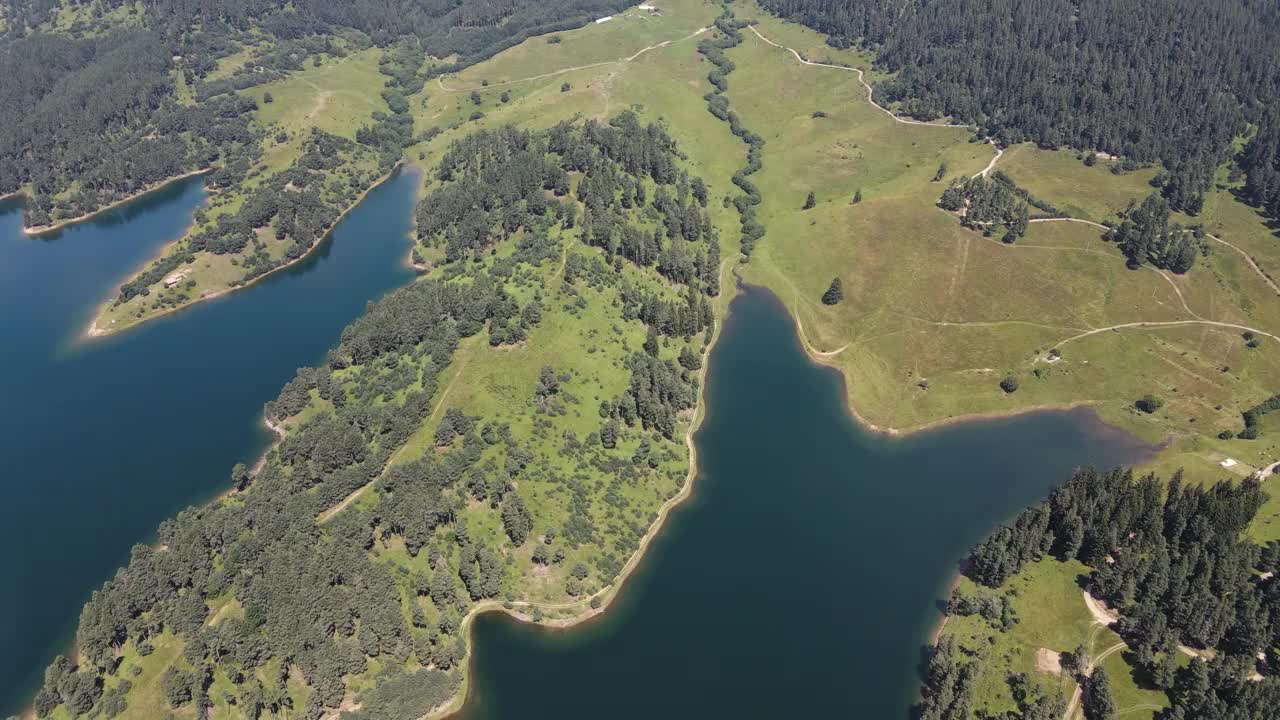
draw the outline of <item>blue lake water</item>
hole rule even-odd
[[[20,709],[38,685],[47,661],[70,645],[81,604],[127,557],[132,544],[149,541],[160,521],[225,489],[230,468],[238,461],[252,462],[271,439],[261,422],[261,408],[301,366],[319,363],[344,326],[363,312],[366,303],[414,277],[406,262],[417,178],[408,171],[388,180],[339,223],[327,241],[304,260],[245,289],[156,320],[115,336],[87,342],[79,339],[98,303],[114,294],[115,286],[184,231],[206,197],[199,177],[180,183],[93,220],[41,239],[22,234],[20,206],[11,201],[0,207],[0,451],[6,465],[0,477],[0,566],[0,616],[8,619],[0,640],[0,717]]]

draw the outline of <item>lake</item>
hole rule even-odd
[[[271,440],[261,421],[262,407],[301,366],[319,363],[344,326],[361,314],[368,302],[414,277],[406,263],[417,175],[405,171],[384,184],[339,223],[328,240],[302,261],[249,287],[104,339],[80,341],[98,303],[113,295],[117,285],[186,229],[205,196],[200,178],[181,182],[93,220],[45,238],[27,238],[21,231],[21,208],[12,201],[0,207],[0,342],[4,350],[0,380],[0,453],[7,465],[0,477],[0,567],[6,591],[0,594],[0,617],[8,618],[0,643],[0,718],[23,707],[37,688],[48,660],[70,647],[80,606],[127,558],[132,544],[150,541],[158,524],[184,507],[224,491],[232,464],[253,461]]]
[[[1139,441],[1101,425],[1088,411],[1052,412],[951,426],[900,439],[869,434],[850,421],[840,374],[808,362],[783,306],[766,290],[748,287],[734,302],[710,361],[707,421],[697,435],[701,468],[692,497],[675,511],[609,613],[570,631],[550,631],[491,614],[476,621],[471,693],[461,715],[466,718],[571,718],[847,716],[902,719],[915,691],[922,646],[957,561],[970,545],[1082,464],[1108,465],[1135,460],[1148,450]],[[6,350],[0,392],[5,401],[0,445],[8,464],[0,507],[0,566],[8,592],[0,594],[0,613],[13,621],[0,639],[0,717],[25,705],[52,655],[68,649],[82,603],[164,519],[225,489],[232,464],[253,461],[270,441],[260,411],[299,366],[316,364],[368,301],[413,278],[405,264],[417,177],[405,172],[371,193],[309,258],[251,287],[103,340],[79,340],[97,305],[131,272],[182,232],[206,196],[196,178],[52,237],[33,240],[22,235],[17,205],[0,206],[0,340]]]
[[[706,422],[696,436],[700,469],[692,497],[675,510],[609,612],[569,631],[534,627],[493,612],[476,619],[471,691],[460,716],[466,720],[532,718],[843,718],[905,720],[917,690],[922,651],[959,560],[974,543],[1083,464],[1106,466],[1134,461],[1149,452],[1137,439],[1104,426],[1088,410],[1037,413],[1009,419],[963,423],[897,439],[869,433],[850,420],[841,374],[807,360],[785,308],[769,291],[748,287],[733,304],[710,360]]]

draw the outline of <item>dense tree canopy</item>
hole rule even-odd
[[[0,196],[27,188],[26,222],[30,227],[83,215],[177,175],[214,166],[222,169],[214,184],[223,188],[241,182],[261,150],[247,126],[249,108],[233,101],[210,105],[208,101],[300,71],[307,56],[346,54],[343,47],[377,45],[391,47],[382,69],[394,79],[383,94],[392,112],[377,112],[359,136],[361,143],[381,149],[393,163],[414,133],[405,97],[421,90],[423,77],[416,77],[427,55],[456,60],[436,63],[427,73],[454,70],[490,56],[535,34],[576,27],[627,6],[626,0],[516,0],[512,2],[410,0],[349,2],[262,0],[145,0],[141,13],[124,0],[70,0],[88,19],[123,6],[127,20],[76,21],[71,36],[49,32],[45,23],[60,3],[31,0],[6,8],[0,42]],[[260,45],[253,58],[227,77],[205,80],[219,60],[251,41]],[[196,106],[183,105],[174,82],[179,73],[194,90]]]
[[[1231,140],[1242,133],[1259,105],[1280,94],[1280,9],[1266,0],[1229,0],[1207,3],[1191,0],[895,0],[761,0],[766,8],[827,33],[836,47],[857,43],[879,50],[879,65],[896,75],[875,88],[881,101],[898,103],[903,112],[925,120],[945,115],[976,124],[982,133],[1007,143],[1031,140],[1050,147],[1067,146],[1105,151],[1138,162],[1162,162],[1167,169],[1163,189],[1173,208],[1197,213],[1214,169],[1229,153]]]
[[[1266,499],[1258,480],[1226,481],[1209,488],[1184,486],[1179,472],[1165,485],[1151,475],[1136,480],[1132,473],[1118,470],[1102,473],[1089,469],[1079,471],[1044,503],[1033,505],[974,549],[965,572],[978,583],[999,588],[1029,562],[1047,554],[1083,562],[1091,568],[1086,588],[1122,614],[1117,628],[1144,674],[1169,695],[1173,707],[1160,718],[1237,718],[1255,720],[1272,717],[1280,699],[1280,681],[1270,672],[1260,681],[1247,680],[1261,652],[1272,669],[1280,658],[1280,583],[1273,575],[1280,560],[1280,543],[1259,546],[1243,538],[1246,529]],[[1109,697],[1096,685],[1086,688],[1086,715],[1106,717]],[[1179,645],[1214,651],[1211,662],[1196,660],[1180,671],[1176,665]]]

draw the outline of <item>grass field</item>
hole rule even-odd
[[[1118,161],[1099,160],[1093,167],[1086,166],[1079,157],[1080,152],[1069,150],[1045,151],[1029,143],[1007,148],[998,167],[1033,195],[1049,202],[1068,215],[1101,223],[1112,220],[1132,201],[1140,201],[1155,190],[1149,183],[1158,170],[1152,167],[1117,175],[1110,170]]]
[[[996,591],[978,587],[965,577],[955,592],[967,596],[1001,594],[1010,602],[1017,621],[1009,631],[1001,631],[979,616],[950,616],[942,633],[978,655],[982,664],[975,694],[974,711],[995,714],[1016,710],[1008,682],[1010,674],[1025,673],[1040,694],[1059,697],[1067,703],[1075,688],[1075,682],[1063,673],[1047,670],[1037,664],[1037,652],[1062,653],[1084,647],[1092,658],[1103,657],[1099,664],[1108,674],[1119,715],[1146,720],[1154,716],[1156,709],[1167,706],[1169,701],[1157,690],[1140,687],[1119,645],[1122,641],[1114,632],[1096,623],[1084,603],[1078,580],[1088,569],[1076,561],[1066,563],[1046,559],[1030,564]]]
[[[1218,322],[1276,332],[1280,327],[1280,305],[1248,263],[1228,248],[1214,245],[1193,271],[1180,277],[1147,268],[1132,272],[1097,228],[1075,223],[1037,223],[1012,247],[965,229],[935,205],[948,180],[982,171],[993,153],[966,129],[902,125],[869,105],[853,72],[801,65],[788,53],[744,32],[745,42],[728,53],[737,65],[728,95],[747,126],[765,137],[764,168],[756,177],[765,198],[760,214],[768,231],[745,275],[775,290],[799,317],[811,346],[847,375],[850,405],[867,421],[879,427],[907,430],[962,417],[1088,402],[1106,419],[1155,442],[1170,439],[1172,452],[1202,481],[1223,476],[1217,463],[1223,456],[1258,464],[1277,450],[1269,441],[1219,441],[1218,432],[1240,429],[1240,411],[1269,396],[1280,383],[1279,342],[1269,341],[1256,351],[1246,348],[1239,329],[1206,324]],[[1151,192],[1152,169],[1114,175],[1105,160],[1089,168],[1069,152],[1009,147],[996,166],[1035,195],[1082,219],[1103,220]],[[1270,237],[1251,211],[1219,189],[1200,220],[1224,228],[1252,250]],[[821,40],[813,31],[758,14],[761,34],[817,58]],[[844,302],[831,308],[817,302],[834,275],[844,280]],[[1136,411],[1132,402],[1151,391],[1167,401],[1154,417]],[[1190,321],[1186,325],[1126,327],[1079,337],[1087,332],[1131,323]],[[997,383],[1011,373],[1022,383],[1016,394],[1005,394]],[[814,210],[800,209],[809,190],[818,196]],[[933,183],[934,172],[945,162],[946,179]],[[1050,363],[1046,352],[1060,346],[1061,359]],[[862,203],[849,202],[860,188]]]

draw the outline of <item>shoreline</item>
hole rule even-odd
[[[935,647],[940,639],[946,627],[950,615],[944,609],[941,610],[939,619],[934,623],[933,628],[929,634],[926,647],[931,648]],[[959,587],[963,573],[961,564],[958,564],[956,569],[946,587],[946,597],[948,600],[958,587]]]
[[[1045,412],[1067,412],[1083,408],[1093,410],[1096,422],[1108,429],[1134,435],[1129,431],[1106,422],[1095,412],[1100,400],[1079,400],[1067,402],[1038,404],[1009,410],[996,410],[975,412],[930,420],[919,424],[900,427],[882,426],[870,421],[860,413],[848,396],[846,388],[845,405],[850,415],[861,428],[884,437],[904,439],[925,432],[942,429],[952,425],[1009,419]],[[820,352],[810,344],[805,334],[798,312],[782,303],[796,326],[797,334],[804,352],[814,364],[838,370],[847,388],[848,379],[842,368],[831,359],[849,344],[831,353]],[[1168,439],[1156,444],[1147,444],[1154,451],[1168,446]],[[764,285],[759,285],[773,293],[772,289]]]
[[[203,294],[179,305],[163,309],[123,325],[112,328],[103,328],[98,326],[98,321],[112,300],[106,300],[97,306],[93,317],[88,326],[79,336],[82,341],[92,340],[107,337],[136,327],[151,321],[185,309],[204,301],[212,300],[237,291],[246,289],[277,272],[290,267],[308,257],[318,248],[331,239],[332,233],[344,218],[364,201],[368,195],[394,177],[406,165],[402,159],[387,173],[367,188],[326,228],[324,234],[308,250],[298,257],[274,268],[240,285],[224,288]],[[143,268],[160,258],[175,244],[182,241],[190,230],[189,225],[182,237],[166,245],[158,255],[145,262]],[[135,272],[130,277],[139,273]]]
[[[271,452],[285,439],[287,430],[282,425],[274,423],[264,410],[261,420],[264,426],[271,430],[275,437],[273,441],[262,451],[261,455],[250,471],[250,486],[253,479],[262,468]],[[233,485],[225,490],[218,493],[206,501],[198,504],[204,506],[211,506],[243,491]],[[64,655],[77,666],[81,665],[81,660],[77,641],[74,634]],[[16,716],[22,720],[36,720],[34,701],[22,709]],[[154,550],[159,551],[163,546],[156,542],[152,542],[147,545]]]
[[[564,631],[602,615],[610,608],[630,578],[646,556],[649,545],[658,535],[668,520],[670,513],[692,495],[698,475],[697,449],[694,437],[708,416],[706,393],[709,359],[723,332],[724,316],[715,323],[714,333],[702,355],[703,364],[698,373],[699,385],[698,402],[685,433],[685,443],[689,453],[686,478],[680,489],[657,509],[656,518],[639,541],[636,548],[612,582],[586,597],[565,604],[553,604],[518,601],[507,602],[491,600],[476,604],[464,617],[460,625],[466,648],[466,668],[458,691],[452,699],[423,716],[418,720],[441,720],[455,716],[465,705],[470,693],[471,666],[474,661],[474,640],[471,626],[477,617],[486,613],[504,613],[518,622],[558,631]],[[570,609],[584,605],[586,609],[572,616],[536,622],[520,610],[541,608]],[[737,292],[731,295],[723,293],[717,299],[726,308]],[[589,605],[596,597],[601,599],[600,607],[593,608]],[[726,260],[721,263],[721,278],[730,262]]]
[[[214,168],[205,168],[169,178],[91,212],[49,224],[29,227],[24,225],[21,230],[27,237],[39,237],[51,234],[68,227],[86,222],[104,214],[152,194],[156,193],[172,185],[192,177],[211,173]],[[0,198],[1,201],[23,194],[21,190]]]

